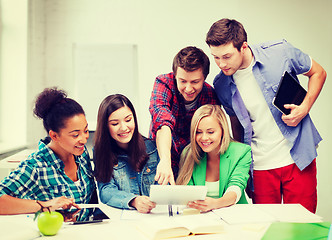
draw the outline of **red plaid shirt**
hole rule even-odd
[[[156,79],[150,101],[149,109],[152,119],[150,127],[150,138],[156,140],[156,132],[164,125],[170,127],[172,134],[172,147],[171,152],[173,172],[177,175],[180,155],[183,149],[190,141],[190,126],[192,117],[195,111],[201,106],[207,104],[220,104],[213,88],[207,83],[205,81],[201,92],[198,96],[198,100],[195,106],[187,112],[186,110],[183,96],[178,91],[175,78],[173,72],[167,74],[159,75]]]

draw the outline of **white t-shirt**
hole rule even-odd
[[[205,181],[205,187],[206,185],[208,189],[207,194],[208,197],[217,198],[219,198],[219,179],[218,181],[212,182]],[[228,192],[232,191],[235,192],[236,196],[235,204],[238,202],[242,194],[241,191],[240,187],[236,186],[237,185],[232,185],[226,189],[225,194]]]
[[[279,168],[292,164],[294,162],[290,154],[291,146],[290,142],[283,136],[276,123],[269,109],[262,92],[253,74],[252,69],[254,61],[252,61],[249,67],[245,69],[239,70],[232,76],[236,84],[240,94],[249,113],[253,130],[253,135],[251,144],[254,163],[254,170],[265,170]]]

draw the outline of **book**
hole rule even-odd
[[[148,239],[155,240],[173,238],[183,237],[191,235],[206,234],[213,234],[222,233],[224,230],[224,223],[216,216],[211,212],[209,213],[194,215],[179,216],[169,217],[159,217],[144,219],[138,222],[136,226],[138,230],[144,234]]]
[[[332,222],[309,223],[300,223],[280,222],[272,223],[264,235],[262,240],[297,240],[295,239],[302,240],[323,239],[327,239],[329,232],[330,227]]]
[[[331,223],[328,235],[327,240],[332,240],[332,225]]]

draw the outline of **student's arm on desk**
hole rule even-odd
[[[133,209],[133,208],[142,213],[148,213],[157,205],[152,202],[148,196],[140,196],[133,193],[124,191],[119,189],[118,185],[114,177],[107,183],[98,182],[99,195],[101,202],[109,206],[118,208],[123,209]]]
[[[159,184],[165,185],[169,183],[173,185],[175,184],[174,177],[171,166],[171,152],[172,136],[171,129],[167,126],[164,125],[157,131],[156,136],[156,146],[157,144],[158,153],[160,157],[160,161],[157,167],[157,172],[155,178],[156,182],[157,180]]]
[[[9,214],[15,214],[32,213],[36,212],[41,209],[41,207],[35,200],[21,199],[7,195],[2,195],[0,198],[0,215]],[[63,196],[47,201],[39,201],[42,206],[45,207],[49,207],[51,211],[53,211],[59,208],[67,209],[73,206],[74,207],[79,208],[77,204],[74,203],[74,199],[69,199]]]
[[[136,208],[138,212],[143,213],[147,213],[151,212],[152,209],[156,207],[156,204],[150,200],[151,199],[147,196],[138,196],[134,198],[129,204],[135,208]]]
[[[193,202],[189,202],[188,205],[188,207],[194,208],[199,210],[203,212],[207,212],[211,210],[220,208],[225,207],[231,206],[231,205],[235,204],[237,198],[237,194],[233,191],[228,191],[230,192],[226,192],[222,197],[216,199],[214,198],[206,197],[205,200],[197,200]]]
[[[204,200],[199,200],[189,203],[188,206],[192,208],[195,208],[203,212],[209,211],[215,209],[226,207],[236,204],[239,200],[242,194],[242,192],[246,185],[249,175],[248,173],[251,161],[251,148],[246,145],[238,143],[238,150],[236,154],[228,159],[232,164],[233,167],[229,176],[225,176],[221,175],[221,178],[226,178],[229,185],[226,190],[224,194],[219,198],[212,198],[208,197]]]

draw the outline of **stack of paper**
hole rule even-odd
[[[239,204],[224,208],[213,210],[213,211],[226,222],[230,224],[253,223],[276,222],[299,222],[306,223],[321,222],[322,218],[319,216],[312,213],[299,204]]]
[[[319,216],[309,211],[300,204],[256,204],[255,206],[261,210],[262,210],[267,213],[276,218],[276,221],[286,222],[290,222],[309,223],[321,222],[323,221],[322,217]]]
[[[215,213],[223,220],[229,224],[233,224],[254,223],[259,223],[272,222],[276,221],[275,217],[261,210],[254,205],[252,204],[238,204],[229,207],[217,209],[212,211]]]

